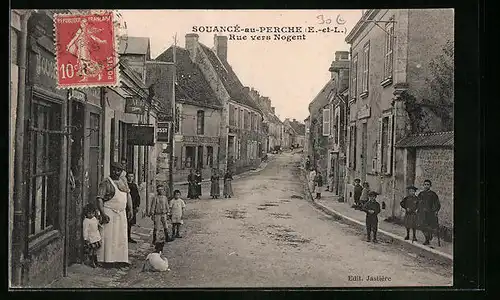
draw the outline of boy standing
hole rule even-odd
[[[149,212],[154,224],[153,235],[153,244],[156,245],[162,243],[171,241],[171,240],[168,234],[168,225],[167,220],[170,213],[168,201],[165,191],[164,185],[160,184],[157,187],[157,196],[152,200],[151,205]],[[163,229],[163,234],[161,234]]]
[[[424,233],[425,239],[424,245],[429,245],[433,237],[433,233],[434,231],[438,232],[439,228],[438,224],[438,213],[441,207],[438,195],[433,191],[431,189],[432,184],[430,180],[424,180],[424,190],[420,192],[418,196],[419,202],[418,213],[420,220],[423,233]]]
[[[356,207],[360,207],[360,199],[362,192],[363,188],[360,183],[361,180],[358,178],[357,177],[354,181],[354,203],[353,207],[356,208]]]
[[[405,214],[404,221],[407,233],[405,240],[409,240],[410,229],[412,229],[413,236],[412,241],[417,241],[416,236],[417,209],[418,207],[418,198],[415,194],[417,188],[413,186],[407,187],[408,192],[408,196],[404,197],[402,201],[400,202],[400,206],[405,210]]]
[[[368,194],[368,200],[362,210],[366,212],[366,220],[367,238],[367,242],[371,242],[371,234],[373,231],[373,242],[377,244],[378,215],[381,212],[380,205],[376,200],[378,193],[374,191],[370,191]]]
[[[184,224],[183,223],[183,220],[184,210],[186,206],[185,202],[181,199],[179,198],[181,194],[179,190],[175,190],[174,193],[174,199],[171,200],[169,206],[170,206],[172,225],[173,223],[173,236],[176,238],[182,238],[179,231],[180,229],[180,225]]]

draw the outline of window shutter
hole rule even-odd
[[[387,164],[386,173],[388,174],[392,174],[392,167],[393,147],[393,124],[394,116],[392,115],[388,117],[388,143],[387,148],[388,146],[387,153]]]
[[[379,172],[379,174],[382,170],[382,129],[383,119],[381,118],[379,118],[378,123],[378,135],[377,154],[377,172]]]
[[[329,136],[330,134],[330,109],[328,108],[324,108],[323,111],[323,136]]]

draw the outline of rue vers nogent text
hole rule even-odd
[[[309,26],[305,27],[299,26],[270,26],[248,27],[242,27],[238,25],[232,26],[192,26],[192,32],[197,33],[228,33],[228,40],[253,41],[262,41],[279,40],[288,42],[298,40],[306,40],[306,34],[323,33],[342,33],[346,34],[347,30],[345,27],[335,26],[318,27],[314,26]]]

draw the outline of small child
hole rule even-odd
[[[405,210],[405,214],[404,221],[406,229],[407,234],[406,235],[405,240],[409,240],[410,234],[410,228],[413,234],[412,242],[417,241],[416,234],[417,212],[418,204],[419,200],[417,196],[415,195],[417,188],[413,186],[407,187],[408,192],[408,196],[404,197],[402,201],[400,202],[400,206]]]
[[[83,226],[84,252],[86,256],[86,260],[91,267],[95,268],[97,263],[97,251],[101,246],[101,236],[99,230],[99,222],[96,217],[96,206],[90,203],[85,206],[84,211],[85,217],[83,221]]]
[[[161,255],[163,249],[164,243],[157,243],[155,246],[155,252],[152,253],[147,256],[146,261],[143,266],[142,271],[149,271],[160,272],[169,271],[169,267],[167,258],[166,258]]]
[[[320,171],[317,171],[317,173],[314,179],[315,187],[316,199],[321,199],[321,195],[323,184],[323,178]]]
[[[172,233],[175,238],[182,238],[179,231],[180,229],[180,225],[184,223],[182,219],[186,205],[184,201],[180,199],[181,193],[179,190],[175,190],[174,193],[174,199],[171,200],[169,205],[170,207],[172,226],[173,224],[173,231]]]
[[[164,185],[158,183],[157,188],[157,194],[151,202],[151,206],[149,212],[152,219],[154,227],[153,232],[153,244],[162,243],[171,241],[168,232],[168,224],[167,219],[170,212],[168,201],[166,194]]]
[[[363,188],[360,197],[359,202],[360,200],[360,207],[363,207],[366,203],[368,200],[368,195],[370,191],[370,187],[368,182],[364,182],[362,186]]]
[[[353,208],[359,208],[360,206],[360,199],[363,189],[363,188],[360,184],[361,180],[358,178],[357,177],[354,181],[354,203]]]
[[[377,244],[378,215],[381,212],[380,205],[376,200],[378,193],[374,191],[370,191],[368,194],[369,200],[364,204],[363,209],[366,213],[366,220],[367,238],[367,242],[371,242],[371,234],[373,231],[373,242]]]

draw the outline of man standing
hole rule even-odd
[[[424,180],[424,190],[419,193],[418,197],[419,201],[418,210],[419,219],[422,232],[424,233],[425,239],[424,245],[429,245],[432,239],[432,235],[435,230],[439,230],[438,225],[438,213],[441,207],[439,199],[437,195],[434,191],[430,190],[432,184],[430,180]]]
[[[308,155],[305,162],[305,170],[310,170],[311,164],[310,156]]]
[[[127,180],[130,191],[130,194],[132,202],[132,216],[128,221],[128,241],[131,243],[137,243],[136,241],[131,238],[131,230],[132,226],[136,224],[136,217],[138,210],[140,206],[140,196],[137,184],[134,181],[134,176],[133,172],[128,172],[127,176]]]
[[[128,254],[127,219],[131,217],[132,207],[131,198],[127,196],[129,193],[128,187],[123,186],[120,176],[125,168],[120,164],[115,162],[111,164],[111,172],[110,176],[102,181],[99,186],[96,198],[101,217],[103,221],[102,238],[102,246],[98,251],[98,261],[103,263],[124,264],[129,264]]]

